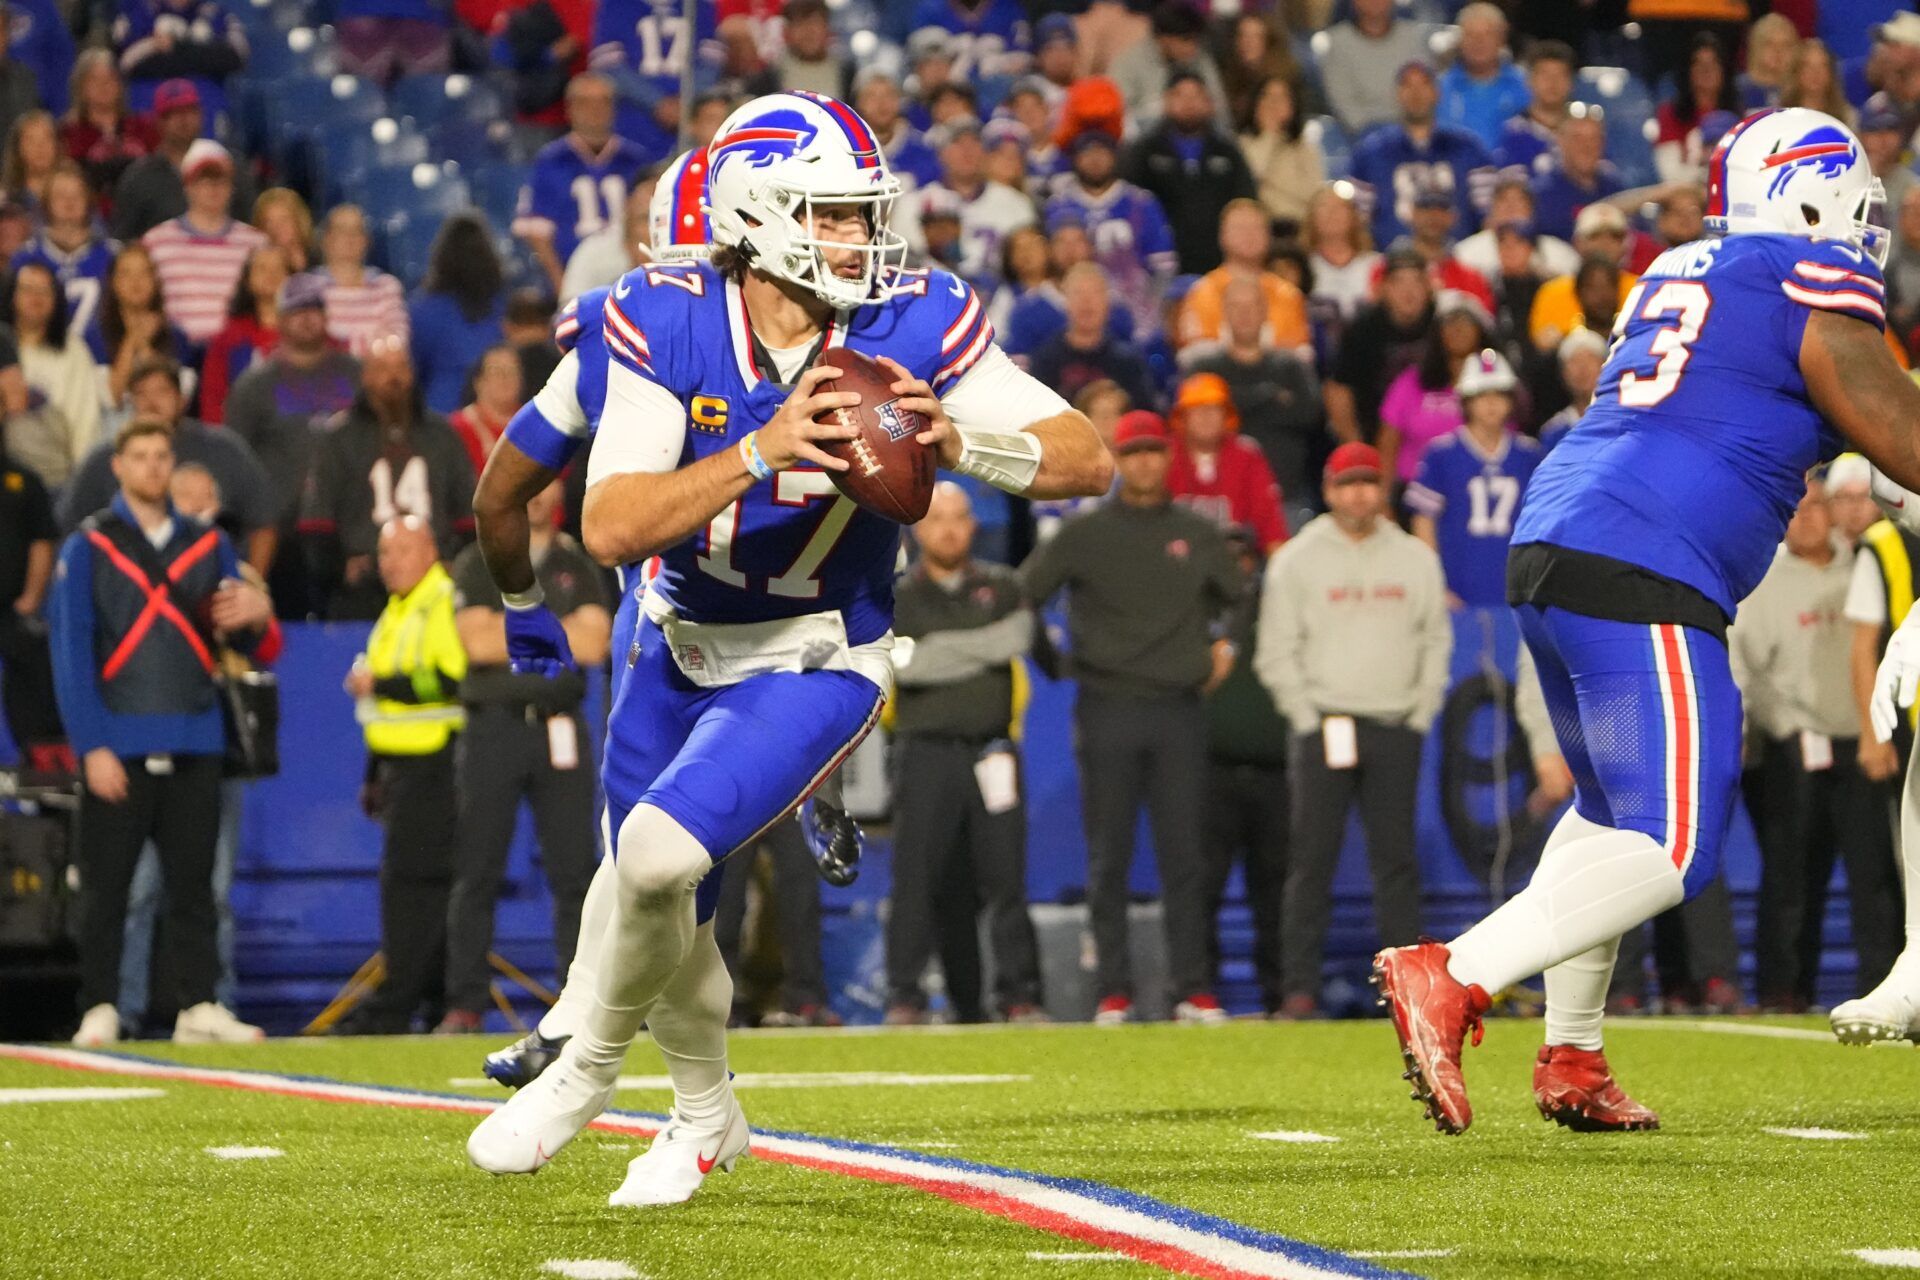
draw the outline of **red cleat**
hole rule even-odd
[[[1460,1057],[1469,1031],[1476,1047],[1484,1036],[1481,1019],[1491,1003],[1483,988],[1460,984],[1447,970],[1448,948],[1432,941],[1380,951],[1374,959],[1374,981],[1381,993],[1381,1003],[1388,1006],[1408,1070],[1402,1076],[1413,1085],[1412,1099],[1420,1102],[1441,1133],[1460,1134],[1471,1125],[1472,1115],[1461,1072]]]
[[[1578,1132],[1619,1132],[1659,1129],[1658,1115],[1626,1095],[1615,1081],[1603,1052],[1586,1050],[1566,1045],[1543,1045],[1536,1060],[1533,1082],[1535,1100],[1543,1117]]]

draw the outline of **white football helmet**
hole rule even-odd
[[[669,163],[659,176],[649,207],[649,233],[651,257],[657,262],[704,260],[710,253],[710,237],[705,205],[707,154],[703,148],[693,148]]]
[[[756,271],[799,285],[839,309],[883,300],[901,287],[892,282],[892,271],[904,262],[907,242],[891,228],[891,213],[902,187],[888,168],[874,133],[850,106],[823,95],[794,91],[762,96],[737,109],[720,127],[708,149],[707,202],[713,245],[739,249]],[[811,231],[814,207],[855,205],[863,207],[870,235],[864,246],[815,238]],[[862,256],[860,276],[840,277],[826,265],[822,252],[853,249]]]
[[[1885,190],[1873,173],[1859,141],[1843,122],[1816,110],[1796,107],[1762,110],[1745,118],[1722,137],[1709,158],[1706,228],[1713,234],[1778,233],[1850,242],[1884,267],[1892,243],[1885,219]]]
[[[1511,394],[1517,386],[1517,379],[1508,361],[1496,350],[1487,348],[1466,359],[1456,380],[1455,393],[1462,402],[1481,393],[1496,392]]]

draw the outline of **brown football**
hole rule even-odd
[[[871,512],[906,525],[925,517],[936,481],[937,451],[915,439],[930,426],[925,414],[899,407],[900,397],[890,390],[896,376],[874,358],[843,348],[825,350],[817,363],[841,370],[841,377],[819,385],[819,391],[853,391],[863,398],[858,406],[823,412],[820,422],[835,414],[859,433],[850,440],[820,442],[821,451],[851,463],[847,471],[828,473],[842,493]]]

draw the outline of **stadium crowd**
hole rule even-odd
[[[4,407],[5,716],[29,766],[83,776],[91,813],[186,790],[223,824],[173,822],[163,799],[83,848],[89,1005],[150,1026],[147,954],[160,881],[137,854],[150,836],[167,870],[165,938],[210,939],[230,875],[242,784],[151,763],[197,741],[128,742],[102,718],[94,611],[62,606],[103,511],[140,526],[166,567],[166,540],[142,513],[212,513],[253,582],[198,625],[266,663],[281,619],[382,620],[349,684],[369,723],[368,811],[388,824],[385,933],[391,985],[363,1027],[398,1029],[431,1004],[446,1030],[477,1029],[510,801],[536,803],[563,969],[594,849],[579,689],[531,689],[506,672],[492,589],[470,543],[474,480],[508,421],[558,363],[551,325],[565,301],[645,260],[656,177],[748,95],[802,88],[853,102],[908,190],[893,213],[918,262],[950,268],[980,292],[1002,348],[1089,415],[1118,456],[1121,480],[1102,503],[1032,505],[971,481],[941,489],[901,582],[897,763],[888,1019],[925,1018],[924,967],[938,950],[957,1016],[1041,1017],[1011,730],[1024,658],[1075,678],[1101,1020],[1129,1017],[1126,874],[1139,807],[1152,816],[1178,1017],[1216,1021],[1217,914],[1231,867],[1243,865],[1264,1004],[1277,1017],[1315,1014],[1334,861],[1352,808],[1365,829],[1382,944],[1413,942],[1421,922],[1413,806],[1423,744],[1446,698],[1455,613],[1503,609],[1506,536],[1532,470],[1594,396],[1610,329],[1655,255],[1701,235],[1710,150],[1746,110],[1814,105],[1853,123],[1887,189],[1897,244],[1887,269],[1889,340],[1903,360],[1920,334],[1920,15],[1883,0],[1510,0],[1281,0],[1277,3],[966,0],[121,0],[119,7],[9,0],[0,27],[0,406]],[[1654,931],[1663,1007],[1804,1009],[1812,1002],[1834,857],[1845,859],[1862,990],[1884,974],[1901,937],[1888,811],[1902,758],[1861,731],[1877,648],[1914,598],[1913,546],[1872,508],[1863,467],[1844,462],[1811,488],[1771,577],[1734,628],[1753,737],[1749,798],[1764,857],[1756,985],[1743,991],[1724,889]],[[771,837],[789,980],[775,1020],[825,1021],[816,890],[796,839]],[[576,544],[583,464],[536,511],[543,577],[564,561],[576,653],[604,661],[607,588]],[[230,929],[217,966],[198,944],[151,1001],[196,1036],[234,1037]],[[1572,784],[1522,673],[1516,685],[1538,819],[1565,802]],[[454,638],[444,653],[381,668],[381,627],[415,606]],[[997,991],[980,994],[974,908],[988,917]],[[1642,968],[1623,963],[1619,1005],[1646,1002]],[[383,705],[409,706],[408,732],[381,739]],[[134,463],[161,442],[171,461],[158,483]]]

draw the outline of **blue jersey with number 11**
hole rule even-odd
[[[1848,243],[1776,234],[1742,234],[1675,247],[1659,256],[1627,297],[1614,328],[1614,342],[1588,413],[1539,467],[1527,491],[1512,544],[1546,543],[1621,560],[1693,587],[1729,616],[1763,576],[1804,489],[1805,472],[1841,447],[1811,402],[1799,369],[1800,342],[1812,309],[1837,311],[1885,328],[1883,278],[1875,262]]]

